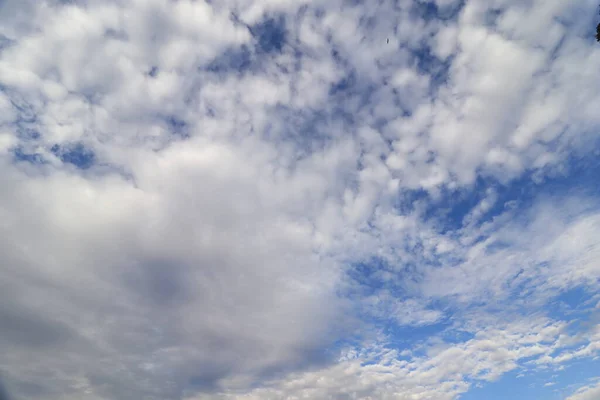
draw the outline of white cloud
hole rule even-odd
[[[542,304],[557,292],[583,285],[593,287],[600,277],[596,260],[599,248],[594,240],[600,226],[599,214],[596,209],[586,210],[587,200],[581,197],[574,199],[541,201],[525,215],[516,216],[511,210],[501,218],[483,225],[478,229],[471,229],[470,236],[481,239],[477,244],[465,240],[469,236],[463,235],[452,247],[453,251],[444,255],[446,259],[465,260],[457,265],[449,263],[442,267],[426,271],[423,289],[428,296],[456,296],[467,303],[485,301],[491,294],[496,301],[516,297],[538,302]],[[567,216],[563,210],[569,210],[572,214]],[[479,205],[472,210],[478,214]]]
[[[414,299],[400,300],[396,297],[387,291],[381,291],[370,297],[365,300],[367,312],[379,318],[394,319],[399,326],[424,326],[433,324],[439,321],[443,318],[443,312],[435,309],[429,308],[419,300]]]
[[[566,400],[595,400],[600,398],[600,384],[596,385],[586,386],[580,389],[574,394],[566,398]]]
[[[509,207],[490,221],[485,216],[503,201],[497,190],[489,189],[453,230],[444,233],[427,215],[428,207],[443,204],[444,194],[468,190],[477,176],[505,182],[535,170],[540,183],[573,153],[587,151],[598,125],[598,52],[573,24],[585,24],[580,5],[534,0],[529,8],[515,1],[468,1],[453,21],[429,21],[415,15],[412,1],[352,5],[345,2],[260,1],[243,3],[187,1],[8,1],[0,4],[0,238],[0,321],[0,368],[9,390],[24,398],[191,398],[203,391],[210,398],[359,398],[454,399],[469,388],[468,380],[490,381],[510,370],[560,364],[597,354],[600,338],[565,334],[565,323],[534,315],[552,296],[575,287],[593,288],[600,277],[597,243],[600,223],[596,200],[574,192],[565,198],[535,199],[530,210]],[[369,317],[410,329],[445,324],[444,331],[405,349],[395,349],[389,334],[369,322]],[[269,15],[284,19],[286,40],[281,52],[266,52],[249,29]],[[54,149],[78,144],[95,155],[93,167],[81,170]],[[335,345],[351,337],[365,342],[347,352],[356,356],[338,362]],[[355,265],[363,262],[375,282],[361,283],[351,277]],[[445,335],[464,331],[472,339],[450,342]],[[448,13],[457,2],[437,0],[436,4]],[[45,162],[17,161],[18,151]],[[412,201],[413,190],[423,190],[431,197]],[[335,84],[348,92],[330,97]],[[405,197],[411,205],[406,212],[397,204]],[[526,367],[519,363],[530,356],[537,360]],[[427,51],[442,60],[426,59]]]
[[[397,351],[379,347],[361,349],[352,352],[351,356],[334,366],[317,371],[290,375],[284,380],[270,382],[264,386],[243,394],[231,391],[216,398],[231,399],[262,399],[329,398],[333,397],[350,398],[421,399],[455,399],[470,388],[465,378],[476,381],[494,381],[505,372],[520,368],[520,360],[538,357],[553,351],[564,329],[564,324],[553,324],[542,320],[513,322],[483,329],[472,339],[464,343],[452,345],[442,343],[432,346],[424,356],[400,356]],[[203,399],[213,397],[200,395],[190,398]]]

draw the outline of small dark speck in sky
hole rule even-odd
[[[389,43],[389,37],[387,40],[387,43]]]

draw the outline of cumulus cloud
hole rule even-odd
[[[14,398],[66,399],[301,398],[455,399],[475,382],[494,381],[508,371],[553,368],[598,354],[600,338],[593,322],[584,336],[544,308],[557,296],[579,288],[597,300],[600,217],[596,192],[582,190],[549,196],[545,183],[579,175],[572,162],[596,157],[598,117],[598,51],[587,31],[594,2],[446,0],[432,2],[258,1],[28,1],[7,0],[0,4],[0,274],[0,372]]]

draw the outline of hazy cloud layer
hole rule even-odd
[[[561,371],[575,361],[593,360],[600,349],[598,318],[600,267],[600,205],[597,187],[600,114],[600,52],[593,39],[597,4],[592,1],[465,0],[350,2],[116,0],[112,1],[6,0],[0,4],[0,343],[0,399],[329,399],[454,399],[509,372]],[[577,385],[568,400],[596,399],[598,388],[588,382],[562,382],[547,389]]]

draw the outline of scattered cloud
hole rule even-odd
[[[269,1],[113,0],[6,0],[0,4],[0,191],[0,349],[0,372],[7,388],[0,387],[0,398],[79,399],[134,398],[157,399],[285,399],[304,398],[455,399],[512,371],[524,377],[594,359],[600,349],[598,319],[600,204],[597,190],[600,53],[593,38],[595,2],[486,0],[384,1]],[[596,399],[596,386],[583,387],[568,400]],[[558,389],[572,384],[558,372],[550,381]]]

